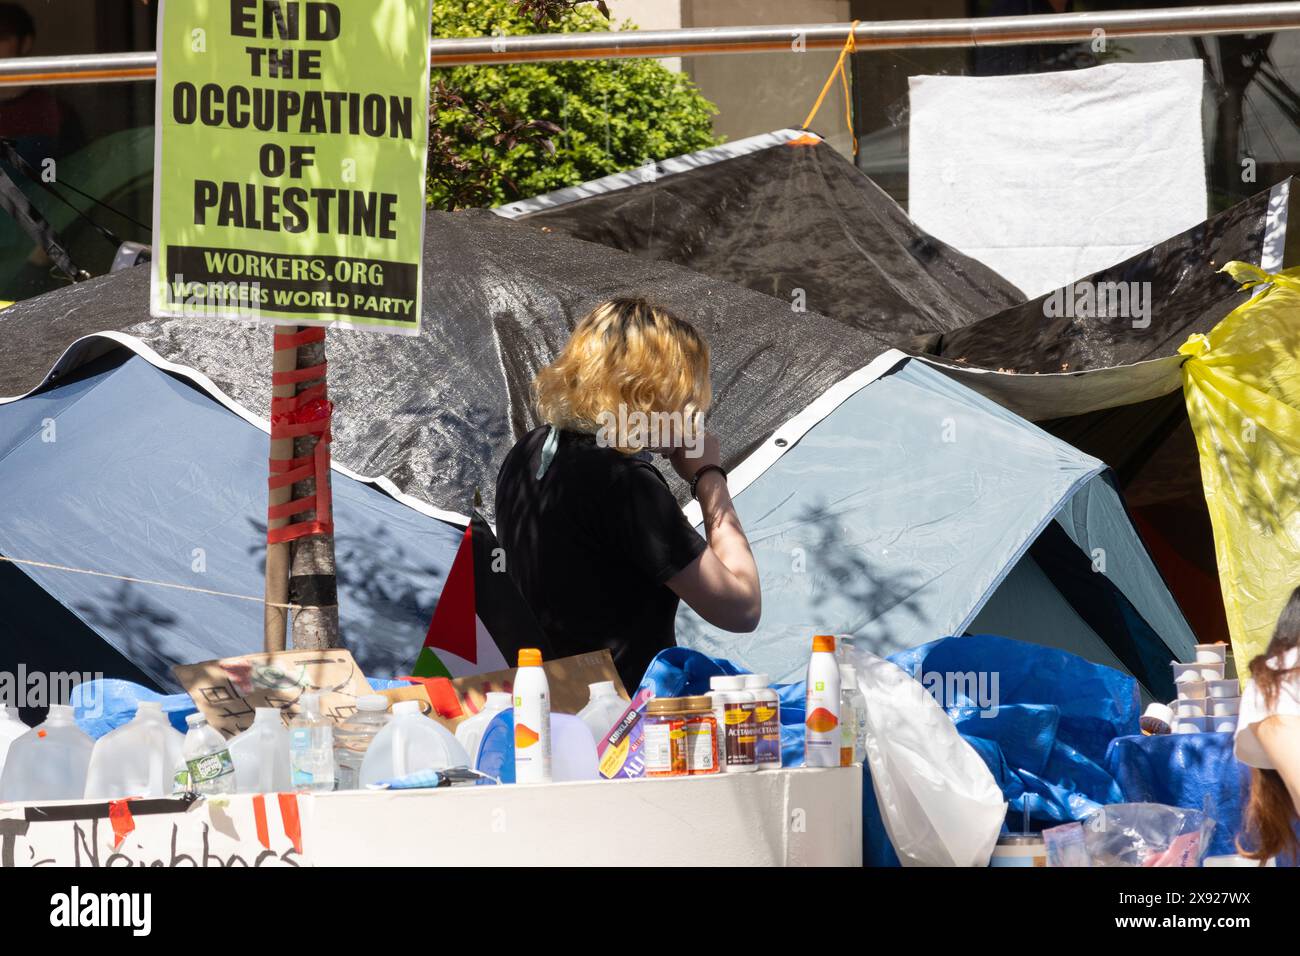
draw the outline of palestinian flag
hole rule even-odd
[[[549,660],[547,643],[538,623],[506,570],[504,551],[486,521],[476,509],[463,537],[440,596],[422,648],[411,673],[417,677],[463,677],[515,667],[519,648],[538,647]]]

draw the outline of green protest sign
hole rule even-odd
[[[410,334],[419,333],[428,112],[430,0],[168,0],[159,11],[152,312],[156,316],[210,316]]]

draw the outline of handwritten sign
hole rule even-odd
[[[125,818],[109,804],[4,805],[0,810],[0,869],[23,867],[294,867],[309,865],[304,857],[296,796],[287,793],[281,797],[239,796],[218,803],[203,801],[194,804],[182,799],[128,802],[136,811]]]
[[[321,693],[321,713],[337,721],[345,719],[355,711],[356,698],[373,692],[350,652],[344,649],[296,650],[248,655],[173,667],[173,672],[209,723],[229,738],[251,726],[256,707],[276,707],[287,716],[299,713],[302,694],[309,692]]]
[[[419,330],[428,120],[430,0],[170,0],[159,8],[152,311],[153,316],[213,316],[415,335]]]

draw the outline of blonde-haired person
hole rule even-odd
[[[497,529],[510,575],[533,610],[557,654],[562,656],[609,648],[625,686],[635,688],[655,654],[675,644],[674,623],[680,598],[710,623],[727,631],[752,631],[761,613],[759,579],[753,556],[730,497],[716,439],[702,430],[702,418],[711,402],[708,346],[694,328],[664,309],[630,297],[600,304],[580,321],[559,356],[533,381],[534,400],[543,425],[518,440],[499,470],[496,497]],[[652,457],[662,454],[699,499],[704,519],[705,538],[688,523]]]

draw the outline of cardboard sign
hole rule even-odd
[[[293,650],[267,654],[253,654],[189,665],[175,665],[173,672],[209,723],[229,738],[251,726],[255,707],[277,707],[288,716],[299,712],[301,695],[311,690],[321,693],[321,713],[336,720],[345,719],[354,712],[356,697],[374,693],[350,652],[344,649]]]
[[[159,9],[152,316],[216,317],[350,328],[409,335],[419,334],[428,122],[430,0],[314,0],[193,2],[169,0]]]
[[[43,866],[82,867],[293,867],[305,865],[299,798],[294,794],[256,796],[242,795],[225,800],[192,802],[181,798],[39,805],[11,804],[0,806],[0,868]]]
[[[604,681],[612,681],[618,694],[626,699],[626,694],[608,649],[544,662],[543,669],[547,676],[553,713],[575,714],[587,704],[590,697],[589,684]],[[445,725],[454,728],[460,721],[478,712],[486,704],[487,692],[512,692],[516,667],[473,676],[451,679],[440,678],[428,679],[425,684],[437,713]]]

